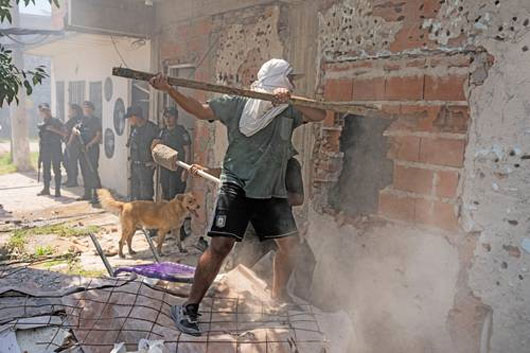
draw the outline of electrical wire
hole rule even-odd
[[[126,68],[130,68],[129,67],[123,57],[117,46],[117,45],[112,34],[111,33],[110,37],[115,50],[119,57],[120,57],[123,64]]]

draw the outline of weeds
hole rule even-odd
[[[53,255],[54,251],[54,249],[50,246],[49,245],[45,247],[39,246],[37,246],[34,253],[34,257],[38,257],[49,256]]]
[[[95,233],[99,231],[100,227],[93,225],[85,227],[73,227],[62,223],[64,224],[59,224],[47,225],[33,228],[19,229],[15,230],[8,241],[7,246],[10,252],[15,251],[19,253],[23,253],[29,236],[54,234],[63,237],[74,237],[87,235],[90,233]],[[39,249],[38,247],[35,254],[36,254]],[[39,255],[42,256],[49,254]]]
[[[22,236],[35,235],[43,235],[54,234],[63,237],[81,236],[88,235],[90,232],[95,233],[99,231],[99,227],[93,225],[85,227],[73,227],[63,223],[59,224],[48,225],[32,228],[23,229],[19,229],[14,232],[14,235],[18,234]]]
[[[26,238],[23,234],[15,232],[10,238],[7,244],[7,247],[11,253],[12,252],[15,251],[19,253],[23,253],[26,242]]]
[[[0,155],[0,175],[14,173],[18,170],[17,169],[16,167],[13,163],[10,153],[5,153]],[[30,155],[31,166],[36,170],[37,169],[38,159],[38,152],[31,152]]]
[[[12,159],[9,153],[5,153],[5,154],[0,155],[0,175],[14,173],[16,172],[16,168],[12,161]]]

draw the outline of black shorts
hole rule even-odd
[[[225,183],[221,187],[218,197],[214,218],[208,236],[213,237],[221,236],[233,238],[237,241],[242,241],[249,222],[251,222],[260,240],[261,241],[281,238],[296,235],[298,232],[295,220],[290,207],[286,198],[255,199],[246,197],[244,190],[240,187],[231,183]]]

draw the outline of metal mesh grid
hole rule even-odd
[[[166,348],[172,352],[321,352],[326,344],[315,313],[310,305],[288,306],[272,311],[258,300],[239,297],[208,296],[203,302],[201,309],[202,319],[199,324],[203,333],[200,337],[185,335],[176,330],[169,314],[170,306],[183,303],[183,299],[165,283],[155,286],[136,280],[112,279],[95,279],[84,284],[83,288],[63,296],[49,294],[36,296],[19,293],[13,296],[0,296],[0,324],[8,324],[15,329],[22,329],[34,325],[58,328],[52,340],[40,343],[44,349],[60,348],[54,337],[62,330],[70,330],[75,338],[75,347],[85,352],[110,352],[114,343],[125,342],[126,349],[135,350],[140,338],[164,340]],[[0,287],[3,279],[16,275],[27,264],[18,264],[7,269],[0,265]]]

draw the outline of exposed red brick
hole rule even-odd
[[[387,21],[399,21],[404,19],[405,11],[404,12],[406,2],[400,1],[390,1],[386,0],[384,1],[374,1],[373,8],[373,15],[381,17]]]
[[[398,118],[394,121],[388,129],[394,131],[403,131],[401,130],[412,131],[439,132],[462,133],[466,133],[468,128],[469,120],[469,108],[466,106],[419,106],[401,105],[399,114],[397,114]]]
[[[469,108],[466,106],[443,106],[438,110],[434,120],[432,120],[432,131],[444,132],[463,133],[467,132],[468,128],[469,120]]]
[[[334,126],[335,116],[335,112],[334,112],[330,110],[326,111],[326,116],[323,123],[324,125],[325,126],[330,127]]]
[[[172,42],[163,42],[165,43],[161,43],[160,52],[161,57],[164,58],[173,58],[178,56],[182,54],[182,46],[176,43]]]
[[[340,152],[340,140],[342,131],[336,130],[326,130],[323,132],[324,136],[324,146],[327,151],[334,152]]]
[[[436,16],[441,6],[442,1],[438,0],[423,0],[418,2],[412,1],[409,2],[412,3],[416,3],[416,7],[418,5],[419,15],[424,17],[427,18],[432,18]]]
[[[398,115],[400,114],[401,109],[399,105],[383,104],[381,106],[381,111],[387,114]]]
[[[434,174],[431,170],[419,168],[396,165],[394,166],[393,185],[395,189],[412,192],[423,194],[431,194],[433,183],[433,178]]]
[[[379,195],[379,206],[378,204],[379,213],[390,218],[402,220],[412,222],[414,221],[415,204],[415,200],[411,198],[405,197],[399,197],[393,194],[383,191]]]
[[[425,79],[425,100],[455,101],[465,101],[464,85],[468,75],[450,75],[442,77],[427,75]]]
[[[417,137],[409,136],[396,136],[389,139],[390,146],[387,154],[388,158],[409,161],[419,161],[420,157],[420,145],[421,139]]]
[[[380,100],[384,99],[385,91],[385,78],[375,78],[373,79],[355,79],[353,82],[353,99],[358,101],[363,100]]]
[[[324,64],[324,68],[325,72],[334,72],[355,71],[359,69],[369,69],[373,67],[373,60],[361,60],[357,61],[351,62],[327,63]]]
[[[456,37],[449,38],[447,42],[447,46],[450,47],[461,47],[465,45],[468,38],[466,34],[464,33],[462,33]]]
[[[187,43],[187,51],[191,53],[196,53],[200,55],[201,55],[205,52],[204,51],[208,49],[209,45],[209,38],[206,34],[205,36],[199,36],[194,38]]]
[[[413,59],[408,61],[407,60],[406,67],[415,67],[424,68],[426,64],[426,59]]]
[[[420,161],[425,163],[457,167],[462,167],[463,162],[465,142],[462,140],[438,138],[421,138],[420,153]]]
[[[397,61],[390,61],[383,64],[383,67],[385,71],[397,71],[402,69],[402,63]]]
[[[324,99],[331,101],[351,101],[352,97],[353,87],[352,80],[348,79],[328,79],[325,85],[324,92]]]
[[[390,45],[390,50],[393,52],[400,52],[405,50],[412,49],[428,47],[428,31],[422,28],[422,22],[418,22],[406,23],[401,28],[396,34],[394,40]]]
[[[437,171],[437,176],[435,186],[435,192],[436,196],[446,198],[455,198],[459,181],[459,173],[456,171]]]
[[[471,61],[469,55],[461,54],[454,55],[439,55],[428,59],[429,66],[434,68],[441,67],[453,68],[456,67],[469,67]]]
[[[208,35],[210,32],[212,28],[211,17],[207,17],[196,21],[193,26],[195,30],[195,32],[199,35]]]
[[[411,77],[389,77],[386,82],[385,95],[386,99],[391,100],[419,100],[423,98],[423,76],[413,76]]]
[[[422,199],[416,199],[415,206],[415,222],[422,224],[430,225],[449,230],[456,230],[458,227],[458,219],[455,213],[454,205],[438,201],[434,201]]]

